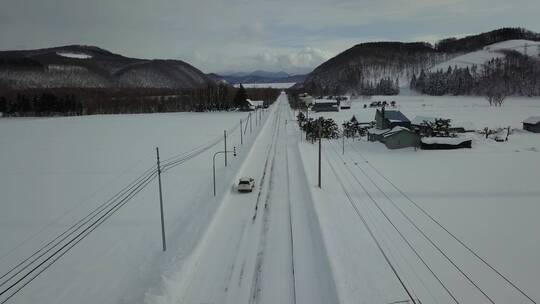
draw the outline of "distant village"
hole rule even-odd
[[[411,120],[398,110],[396,101],[375,101],[363,104],[363,108],[375,108],[375,114],[372,121],[359,122],[354,115],[351,120],[343,123],[341,135],[338,129],[337,125],[333,120],[320,117],[316,120],[308,117],[310,111],[317,113],[326,112],[337,112],[351,109],[352,101],[350,96],[327,96],[316,98],[306,93],[298,94],[297,99],[307,115],[300,113],[299,118],[300,127],[305,131],[307,138],[315,138],[318,134],[309,134],[314,132],[324,135],[320,137],[334,138],[341,137],[360,138],[365,137],[367,141],[383,143],[389,149],[399,149],[411,147],[424,150],[447,150],[467,148],[472,148],[472,138],[466,134],[478,134],[499,142],[506,142],[512,133],[511,127],[492,130],[488,128],[477,129],[473,122],[456,122],[444,117],[417,116]],[[540,116],[533,116],[522,120],[523,130],[535,133],[540,133]],[[332,130],[320,130],[317,124],[326,126]]]

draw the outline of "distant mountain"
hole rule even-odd
[[[215,83],[198,69],[180,60],[153,60],[128,58],[94,46],[71,45],[67,46],[33,50],[5,51],[0,51],[0,87],[6,87],[12,89],[45,88],[156,88],[181,89],[200,87]]]
[[[259,70],[249,73],[233,73],[226,75],[208,74],[209,77],[215,80],[223,80],[231,84],[243,84],[278,83],[294,83],[301,82],[305,79],[305,75],[290,75],[287,73],[282,71],[278,72],[271,72]]]
[[[261,70],[257,70],[249,74],[249,76],[257,77],[272,78],[286,78],[290,76],[288,73],[282,71],[276,72],[270,72]]]
[[[295,88],[317,93],[352,93],[363,94],[373,92],[373,88],[379,85],[383,86],[392,82],[394,86],[407,86],[413,75],[418,75],[421,70],[428,70],[436,66],[440,67],[445,66],[444,62],[452,62],[451,59],[476,51],[480,51],[491,45],[510,40],[517,40],[540,41],[540,34],[520,28],[504,28],[461,38],[450,38],[442,40],[435,45],[422,42],[405,43],[401,42],[372,42],[359,44],[343,52],[323,63],[308,74],[303,82],[296,84]],[[475,59],[481,58],[476,55]]]

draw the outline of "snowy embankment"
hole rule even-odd
[[[442,151],[387,150],[383,144],[363,141],[346,141],[344,156],[341,150],[341,141],[323,141],[322,190],[317,189],[317,146],[306,143],[300,144],[301,152],[333,268],[340,297],[346,303],[362,301],[386,303],[407,299],[408,295],[384,258],[355,209],[363,216],[409,292],[424,303],[455,303],[452,297],[461,303],[486,303],[492,300],[496,303],[532,303],[520,291],[510,285],[506,278],[533,299],[539,300],[540,265],[536,258],[540,256],[539,223],[535,218],[540,211],[538,186],[540,155],[540,135],[516,129],[507,142],[500,143],[473,134],[473,149]],[[461,121],[472,121],[479,128],[509,127],[521,129],[521,121],[530,116],[540,114],[540,99],[508,98],[502,108],[488,107],[483,98],[453,97],[378,97],[371,100],[396,100],[402,112],[411,119],[418,115],[434,117],[446,117]],[[353,110],[315,114],[335,118],[338,124],[354,115],[360,122],[373,120],[375,110],[362,107],[369,100],[353,102]],[[456,240],[461,241],[505,277],[500,276]],[[449,230],[455,237],[444,231],[441,226]],[[430,219],[427,213],[440,224]]]
[[[240,146],[240,136],[238,128],[228,136],[228,149],[237,146],[238,158],[228,155],[229,167],[225,170],[223,154],[216,158],[218,199],[212,198],[212,157],[215,151],[224,150],[222,142],[178,167],[173,168],[162,176],[168,252],[161,253],[161,240],[157,181],[152,182],[102,225],[12,298],[10,303],[112,303],[141,301],[150,286],[158,286],[161,281],[160,274],[172,265],[182,264],[183,257],[191,253],[219,206],[220,196],[229,189],[229,184],[223,182],[232,178],[245,157],[259,129],[253,117],[251,132],[245,121],[246,113],[174,113],[176,114],[118,115],[33,119],[0,119],[0,190],[2,194],[0,220],[0,273],[3,274],[115,194],[149,168],[155,166],[155,147],[159,146],[162,160],[188,152],[202,145],[218,141],[223,137],[223,130],[237,126],[240,119],[244,119],[244,145]]]

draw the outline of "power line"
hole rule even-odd
[[[380,206],[374,198],[348,166],[344,166],[355,180],[361,187],[376,207],[383,215],[409,247],[434,277],[456,304],[460,303],[438,276],[427,263],[406,237],[403,234],[392,221],[386,213]],[[392,201],[392,199],[385,193],[370,179],[377,188],[388,200]],[[343,160],[340,154],[334,149],[335,154]]]
[[[413,200],[390,180],[385,176],[370,162],[357,150],[353,146],[353,149],[360,157],[364,159],[367,164],[379,175],[385,180],[411,203],[417,208],[433,222],[437,225],[442,229],[456,241],[489,268],[521,294],[525,297],[532,303],[536,304],[537,302],[514,283],[510,279],[504,275],[487,261],[487,260],[483,258],[475,251],[469,246],[450,231],[416,202]]]
[[[155,178],[155,174],[153,174],[133,192],[129,196],[125,198],[104,214],[97,220],[87,227],[68,242],[55,251],[55,252],[40,263],[12,284],[6,289],[0,292],[0,296],[4,294],[21,282],[31,274],[42,266],[48,261],[52,259],[52,261],[39,271],[27,281],[20,286],[4,300],[0,304],[5,303],[19,292],[26,286],[57,261],[71,249],[107,220],[111,216],[122,207],[132,198],[142,190]],[[53,257],[58,254],[59,255],[53,259]]]
[[[325,158],[330,167],[343,190],[347,197],[350,204],[353,208],[355,212],[360,219],[383,256],[386,262],[389,266],[403,288],[412,302],[413,304],[417,304],[413,297],[411,293],[404,283],[401,277],[390,260],[372,231],[367,222],[357,207],[353,202],[352,198],[349,193],[344,186],[342,181],[339,177],[334,167],[329,160]]]
[[[66,230],[33,253],[33,254],[26,258],[0,277],[1,280],[37,255],[39,256],[33,260],[6,280],[0,284],[0,287],[6,284],[11,279],[19,274],[40,258],[53,249],[57,245],[65,240],[81,227],[89,222],[101,212],[113,204],[116,200],[134,187],[149,174],[153,173],[152,169],[149,169],[142,175],[120,191],[111,198],[97,207],[89,214],[76,222]],[[41,254],[40,253],[48,247],[55,243],[57,243]]]
[[[157,169],[153,167],[146,171],[140,176],[117,193],[111,198],[100,205],[89,214],[76,222],[66,230],[43,246],[21,262],[0,277],[0,279],[10,276],[0,284],[0,287],[15,279],[10,286],[0,292],[0,297],[23,281],[47,262],[53,260],[39,271],[27,281],[20,286],[4,300],[0,304],[4,303],[10,299],[58,260],[68,251],[81,241],[115,213],[141,191],[156,177]],[[219,143],[221,139],[200,146],[187,153],[175,156],[168,159],[164,166],[163,172],[171,169],[201,154]],[[16,277],[37,262],[51,251],[57,248],[66,240],[68,241],[38,264],[19,278]],[[234,132],[239,126],[238,124],[230,129],[230,133]],[[103,213],[97,220],[91,221],[101,213]],[[81,230],[75,237],[69,238],[74,234]],[[88,227],[82,228],[89,223]]]

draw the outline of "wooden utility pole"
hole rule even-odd
[[[224,151],[227,151],[227,132],[228,131],[224,130]],[[227,154],[225,153],[224,159],[225,167],[227,167]]]
[[[161,173],[160,162],[159,149],[160,148],[156,147],[157,165],[158,175],[159,195],[160,209],[161,221],[162,241],[162,249],[165,253],[166,249],[166,240],[165,235],[164,216],[163,205],[162,192]]]
[[[242,123],[242,119],[240,119],[240,135],[241,145],[243,145],[243,132]]]
[[[318,166],[318,187],[321,188],[321,155],[322,151],[321,136],[319,136],[319,149]]]

